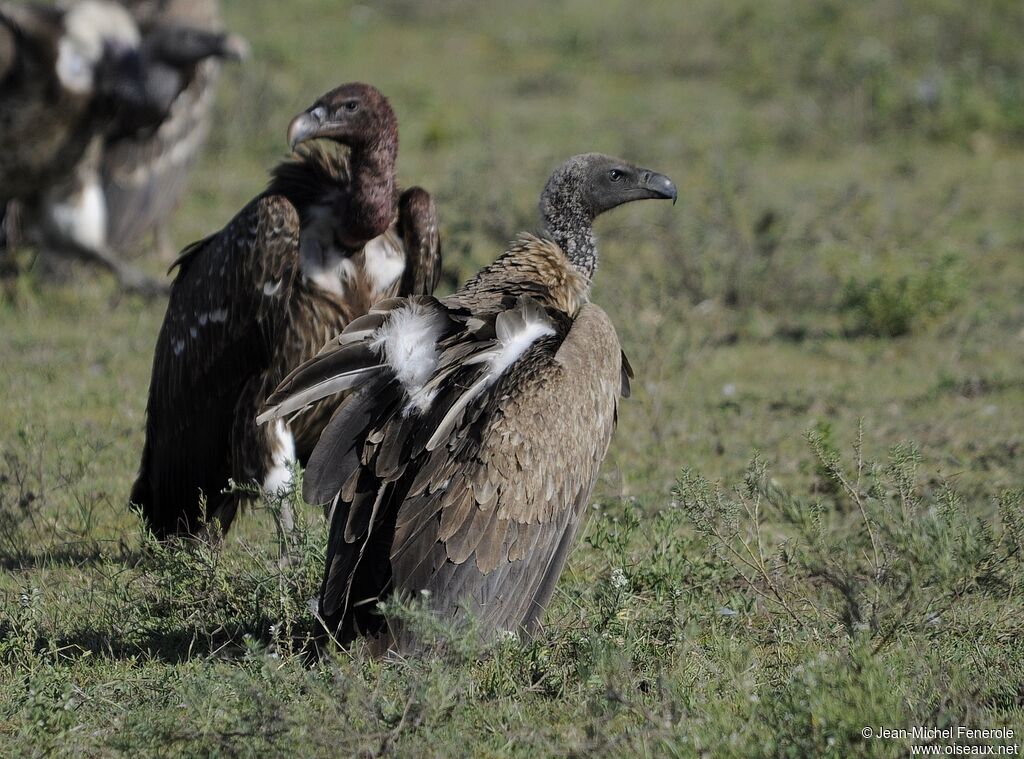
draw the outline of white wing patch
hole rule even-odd
[[[500,348],[489,360],[491,373],[496,376],[500,376],[527,351],[532,344],[542,337],[554,334],[555,330],[546,314],[540,310],[521,309],[522,319],[513,321],[499,317],[496,323],[496,333]]]
[[[106,245],[107,208],[104,194],[95,179],[90,178],[78,192],[64,195],[64,186],[60,185],[47,193],[44,203],[46,207],[46,218],[61,237],[72,240],[79,245],[88,249],[100,250]]]
[[[403,412],[406,416],[414,410],[423,411],[429,408],[436,395],[436,390],[425,392],[425,386],[437,368],[439,357],[437,342],[443,331],[444,315],[415,302],[393,312],[387,322],[378,329],[370,341],[370,348],[379,354],[393,371],[405,390],[409,399]]]
[[[465,361],[469,364],[486,363],[487,369],[478,380],[461,395],[442,420],[426,445],[426,450],[433,450],[447,439],[464,409],[491,386],[538,340],[545,336],[555,334],[554,326],[542,308],[529,298],[521,297],[516,308],[505,311],[498,315],[495,323],[496,339],[494,347],[483,351]]]

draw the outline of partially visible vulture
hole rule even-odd
[[[413,634],[379,615],[376,603],[393,595],[414,599],[424,594],[433,613],[460,626],[472,617],[485,640],[503,631],[530,632],[539,623],[571,548],[615,425],[619,394],[627,394],[631,372],[608,316],[588,299],[598,257],[592,224],[599,214],[636,199],[676,199],[676,188],[667,177],[603,154],[585,154],[569,159],[551,176],[541,197],[543,236],[522,235],[505,253],[448,298],[421,296],[383,301],[349,326],[313,359],[294,370],[271,397],[259,421],[276,423],[339,391],[349,391],[312,453],[304,479],[304,498],[312,504],[331,504],[332,512],[325,573],[318,610],[327,630],[345,644],[359,634],[375,637],[378,647],[415,648]]]
[[[105,0],[78,0],[64,9],[41,6],[3,6],[0,15],[0,143],[6,147],[0,168],[0,179],[14,178],[0,187],[0,204],[18,200],[26,238],[45,254],[72,255],[100,264],[115,273],[128,288],[152,293],[163,287],[122,262],[117,254],[138,244],[138,238],[166,216],[179,199],[186,172],[206,134],[212,81],[218,58],[240,57],[245,51],[244,41],[221,32],[186,25],[188,19],[168,16],[169,8],[134,3],[143,31],[123,5]],[[198,17],[194,23],[214,23]]]
[[[219,232],[188,247],[179,258],[165,319],[157,342],[147,412],[146,444],[131,497],[158,538],[200,528],[201,498],[206,500],[206,517],[229,529],[242,497],[225,491],[231,480],[243,485],[255,483],[271,493],[289,485],[293,460],[305,463],[339,400],[328,399],[297,417],[261,428],[254,419],[267,398],[289,372],[383,297],[432,292],[440,270],[440,249],[435,208],[429,193],[416,187],[400,192],[396,186],[397,122],[390,104],[378,90],[365,84],[346,84],[328,93],[292,121],[287,132],[294,155],[273,170],[271,184]]]
[[[120,0],[129,9],[141,29],[149,95],[161,116],[152,129],[133,129],[133,123],[124,124],[121,132],[106,141],[101,162],[102,186],[108,209],[108,245],[120,253],[133,253],[154,232],[165,253],[169,242],[163,225],[179,203],[190,170],[208,136],[213,98],[221,61],[244,59],[248,46],[242,38],[222,31],[218,0]]]
[[[102,218],[97,219],[95,209],[103,204],[98,185],[88,186],[71,198],[62,187],[77,182],[76,167],[99,149],[99,143],[126,111],[144,108],[146,97],[140,54],[140,33],[124,7],[103,0],[83,0],[65,9],[40,5],[0,4],[0,216],[12,200],[25,205],[26,225],[38,229],[41,236],[66,238],[73,252],[87,256],[93,242],[103,237]],[[116,270],[116,262],[103,261]]]

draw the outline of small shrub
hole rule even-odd
[[[881,337],[898,337],[909,333],[937,317],[947,313],[959,304],[962,283],[957,275],[957,258],[946,256],[920,273],[896,275],[876,274],[865,279],[849,279],[843,290],[840,307],[849,322],[849,331],[854,334]]]

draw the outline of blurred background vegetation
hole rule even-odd
[[[264,185],[267,170],[283,154],[287,121],[343,80],[372,81],[392,99],[401,123],[400,179],[435,192],[442,220],[448,289],[498,254],[516,232],[536,226],[536,198],[551,168],[571,153],[600,149],[669,174],[681,189],[677,207],[625,207],[597,224],[603,258],[593,294],[616,324],[638,377],[598,484],[591,526],[572,558],[541,638],[482,656],[465,640],[419,662],[375,663],[358,651],[309,662],[307,598],[315,593],[323,548],[319,517],[310,511],[299,565],[279,570],[273,503],[248,515],[226,546],[162,548],[144,539],[124,504],[138,459],[151,356],[164,305],[116,297],[111,284],[86,272],[60,288],[24,275],[0,303],[0,682],[0,753],[525,755],[905,756],[906,744],[862,739],[864,725],[1013,725],[1024,735],[1023,571],[1024,407],[1024,5],[1017,0],[868,0],[858,3],[807,0],[471,2],[467,0],[388,0],[360,5],[324,0],[227,0],[226,24],[253,42],[252,61],[224,72],[212,138],[173,226],[179,246],[218,229]]]

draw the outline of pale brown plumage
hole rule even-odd
[[[408,630],[386,624],[374,605],[393,594],[413,598],[426,590],[431,611],[458,624],[474,617],[484,639],[503,631],[531,630],[539,622],[572,546],[614,428],[619,394],[626,394],[631,373],[608,315],[589,301],[590,276],[597,261],[590,224],[600,212],[633,199],[676,196],[668,179],[602,155],[573,158],[558,171],[542,197],[550,201],[553,188],[566,190],[570,201],[545,205],[545,237],[524,236],[452,296],[440,300],[423,297],[382,302],[326,346],[317,357],[295,370],[269,400],[262,421],[285,417],[334,392],[352,391],[322,434],[305,474],[304,496],[313,503],[333,503],[327,562],[318,610],[328,630],[347,642],[360,633],[376,636],[381,647],[411,648],[416,642]],[[618,178],[600,180],[608,170]]]
[[[351,146],[350,160],[339,146],[299,146],[296,155],[276,168],[269,188],[241,211],[222,231],[187,248],[176,264],[178,271],[157,346],[147,413],[147,440],[131,501],[140,507],[151,528],[161,537],[199,528],[200,493],[207,499],[207,515],[228,529],[242,499],[222,493],[230,480],[274,489],[286,484],[292,461],[305,462],[339,400],[329,398],[287,423],[258,428],[254,416],[284,376],[379,299],[414,292],[401,290],[408,279],[429,292],[436,283],[440,254],[435,207],[428,193],[417,187],[398,194],[393,173],[398,138],[393,113],[381,94],[367,85],[346,85],[323,97],[315,108],[343,108],[356,100],[363,106],[335,136]]]

